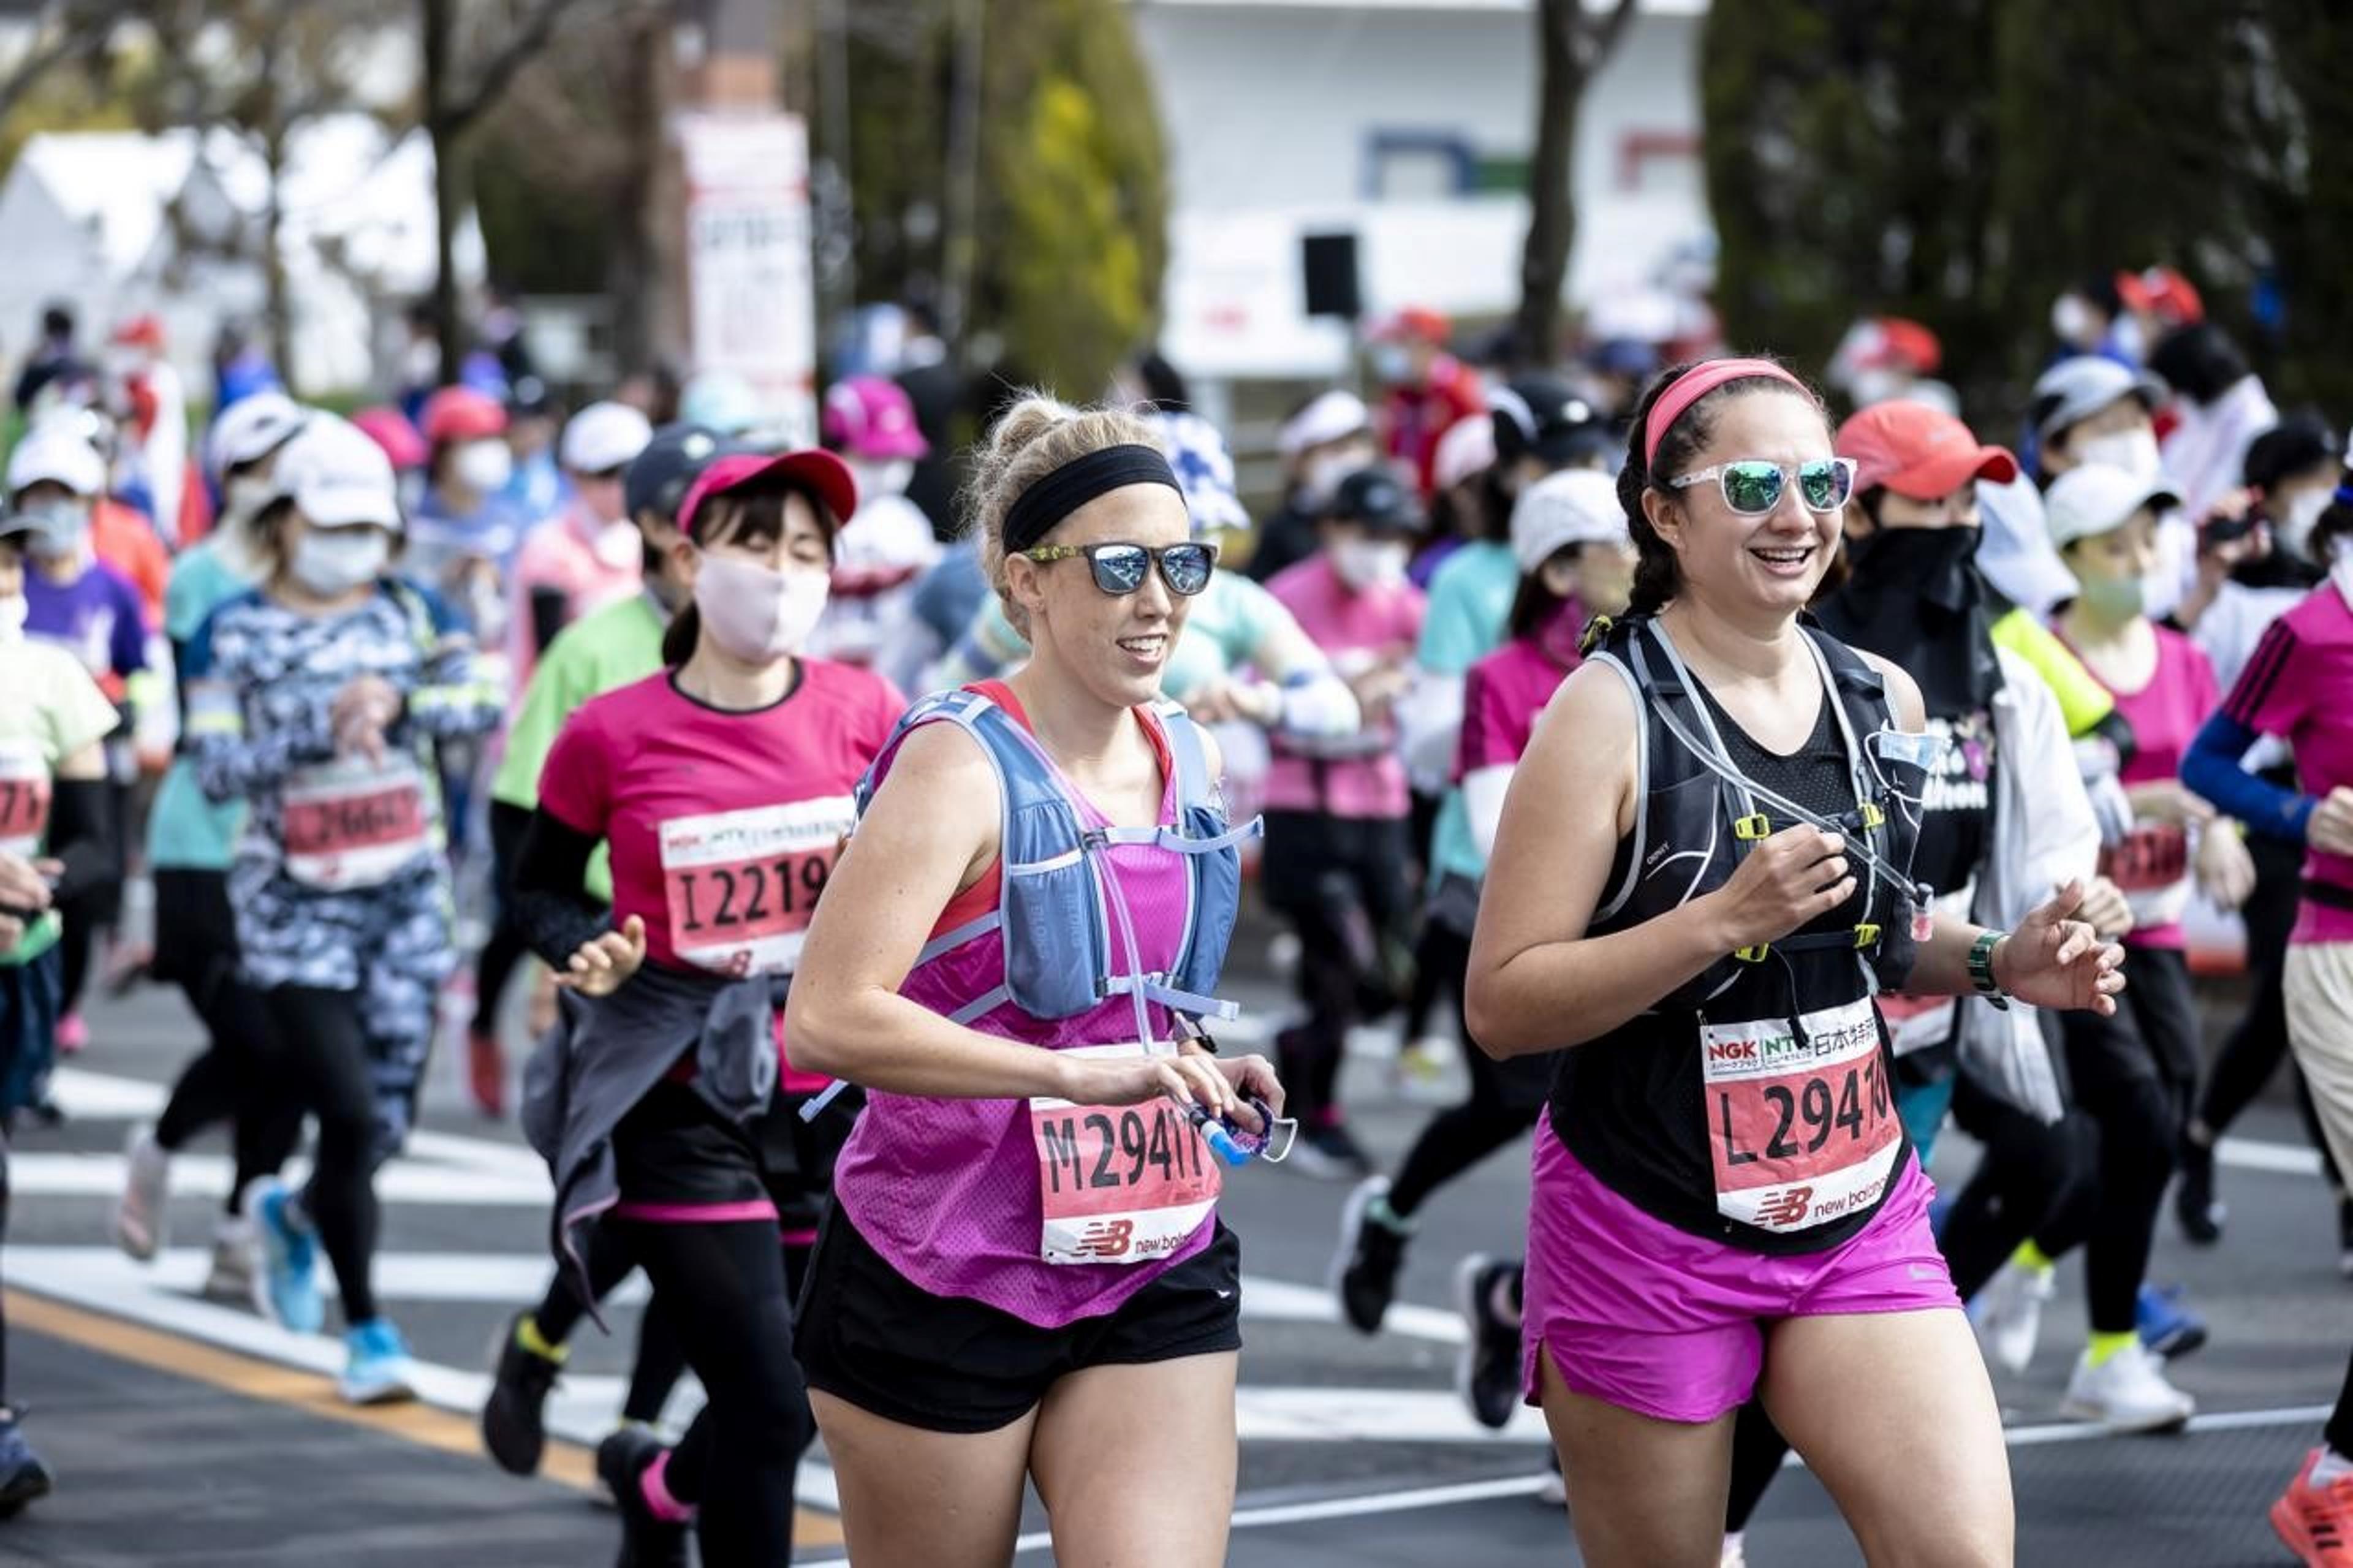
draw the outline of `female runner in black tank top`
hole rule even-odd
[[[1638,747],[1662,700],[1599,660],[1572,676],[1542,720],[1508,798],[1473,946],[1467,995],[1472,1037],[1499,1058],[1569,1047],[1539,1152],[1530,1261],[1530,1397],[1542,1403],[1564,1466],[1579,1545],[1588,1564],[1713,1568],[1718,1559],[1738,1377],[1702,1415],[1672,1419],[1571,1386],[1535,1302],[1550,1229],[1546,1152],[1572,1150],[1593,1200],[1660,1240],[1645,1279],[1670,1318],[1686,1306],[1715,1337],[1753,1335],[1762,1355],[1751,1382],[1852,1523],[1869,1560],[2004,1564],[2011,1560],[2011,1510],[1999,1412],[1958,1304],[1893,1311],[1837,1273],[1845,1245],[1863,1248],[1897,1206],[1857,1187],[1853,1205],[1875,1213],[1820,1251],[1771,1202],[1745,1211],[1707,1153],[1710,1126],[1662,1111],[1700,1079],[1707,1026],[1758,1016],[1662,1006],[1737,952],[1794,952],[1789,1014],[1869,994],[1855,971],[1808,965],[1799,933],[1817,921],[1850,921],[1868,870],[1862,847],[1767,802],[1775,831],[1750,844],[1727,876],[1706,844],[1652,844],[1634,860],[1647,879],[1662,857],[1688,851],[1700,876],[1681,905],[1633,923],[1601,913],[1639,820],[1674,815],[1640,798]],[[1794,778],[1820,718],[1841,701],[1832,665],[1878,670],[1894,728],[1916,731],[1924,721],[1918,689],[1902,671],[1813,641],[1797,625],[1831,556],[1844,488],[1824,470],[1833,448],[1820,401],[1778,365],[1744,362],[1670,371],[1649,393],[1633,429],[1620,491],[1641,558],[1633,608],[1656,615],[1640,636],[1672,640],[1677,674]],[[2082,891],[2071,886],[2006,937],[1939,918],[1917,946],[1909,989],[1957,994],[1990,987],[2042,1005],[2113,1010],[2118,955],[2071,916]],[[1620,1335],[1610,1365],[1572,1368],[1577,1384],[1674,1387],[1681,1335]],[[1837,1288],[1843,1308],[1742,1312],[1733,1280],[1789,1274],[1785,1264]],[[1662,1144],[1651,1166],[1602,1122],[1612,1116],[1657,1127]],[[1917,1203],[1903,1211],[1917,1255],[1942,1274]],[[1612,1080],[1640,1078],[1662,1090],[1645,1099],[1609,1092]],[[1767,1052],[1787,1042],[1746,1024]],[[1884,1032],[1870,1063],[1885,1070]]]

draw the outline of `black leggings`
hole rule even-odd
[[[236,1173],[224,1207],[232,1215],[248,1183],[278,1171],[299,1143],[302,1114],[279,1093],[269,1066],[269,1014],[261,994],[242,980],[224,875],[212,872],[164,869],[154,873],[157,930],[171,934],[157,954],[156,973],[179,984],[208,1034],[208,1047],[183,1069],[153,1133],[163,1148],[176,1154],[209,1126],[230,1121]]]
[[[657,1294],[649,1300],[640,1318],[636,1354],[623,1415],[629,1421],[650,1424],[658,1420],[687,1361],[664,1299]],[[591,1226],[584,1262],[590,1288],[600,1301],[638,1266],[629,1226],[606,1224]],[[541,1337],[552,1346],[566,1341],[586,1315],[588,1304],[580,1297],[572,1268],[560,1267],[533,1317]]]
[[[10,1202],[9,1158],[10,1151],[7,1118],[0,1115],[0,1243],[5,1243],[8,1225]],[[8,1409],[6,1387],[7,1354],[7,1338],[4,1305],[0,1305],[0,1411]]]
[[[1474,1045],[1461,1012],[1461,979],[1467,972],[1470,939],[1441,921],[1431,921],[1422,936],[1422,973],[1453,984],[1471,1089],[1469,1099],[1431,1117],[1407,1155],[1387,1197],[1390,1209],[1401,1217],[1411,1215],[1438,1188],[1529,1131],[1543,1102],[1549,1074],[1549,1058],[1520,1058],[1499,1064]]]
[[[2284,992],[2284,959],[2297,912],[2303,847],[2255,834],[2247,842],[2257,869],[2255,890],[2242,911],[2247,932],[2246,956],[2253,989],[2247,1008],[2213,1062],[2194,1120],[2206,1145],[2219,1138],[2262,1090],[2288,1053]],[[2321,1131],[2301,1073],[2295,1073],[2295,1099],[2309,1138],[2320,1156],[2331,1193],[2341,1197],[2348,1189]]]
[[[814,1433],[814,1423],[793,1347],[790,1299],[776,1224],[765,1220],[702,1224],[628,1223],[629,1243],[651,1279],[657,1301],[669,1301],[691,1364],[710,1398],[670,1458],[663,1480],[673,1496],[698,1508],[698,1538],[704,1568],[775,1564],[790,1561],[797,1463]]]
[[[1309,1016],[1282,1037],[1287,1107],[1306,1126],[1337,1121],[1336,1086],[1348,1027],[1394,1005],[1387,961],[1407,908],[1408,828],[1404,818],[1345,818],[1310,812],[1268,811],[1261,880],[1271,903],[1293,921],[1302,942],[1297,985]]]
[[[380,1210],[373,1184],[374,1173],[386,1153],[379,1131],[371,1063],[356,993],[289,985],[264,992],[281,1081],[299,1110],[317,1119],[316,1163],[302,1199],[337,1279],[346,1325],[367,1321],[378,1315],[371,1282]]]
[[[489,823],[492,861],[493,924],[477,960],[475,1012],[470,1028],[474,1036],[497,1038],[499,1005],[517,968],[531,955],[531,949],[512,911],[512,881],[522,839],[531,815],[503,803],[492,803]]]
[[[131,791],[129,785],[108,782],[103,794],[111,875],[72,898],[59,902],[61,980],[60,1016],[77,1011],[86,989],[99,933],[115,929],[120,919],[127,864],[125,833],[131,813]]]

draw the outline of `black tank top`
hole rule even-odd
[[[1559,1052],[1550,1111],[1555,1130],[1574,1155],[1607,1184],[1653,1216],[1692,1233],[1765,1254],[1791,1255],[1824,1250],[1848,1240],[1873,1216],[1885,1191],[1852,1214],[1797,1231],[1773,1231],[1729,1218],[1718,1211],[1710,1110],[1702,1065],[1701,1024],[1789,1017],[1852,1002],[1869,994],[1852,945],[1834,940],[1862,918],[1861,891],[1853,900],[1793,934],[1826,939],[1799,952],[1776,945],[1760,963],[1742,965],[1728,986],[1692,1008],[1668,1001],[1598,1038]],[[1694,682],[1730,759],[1748,779],[1828,820],[1855,809],[1854,780],[1827,689],[1813,728],[1796,752],[1784,756],[1757,744],[1697,681]],[[1880,1094],[1892,1101],[1887,1046],[1873,1008]],[[1596,920],[1589,931],[1596,936],[1641,923],[1639,919]],[[1760,801],[1775,833],[1797,824],[1788,816]],[[1699,849],[1695,844],[1652,845],[1651,858]],[[1627,870],[1631,846],[1622,840],[1611,885]],[[1660,722],[1645,711],[1653,749],[1662,742]],[[1651,821],[1663,816],[1658,793],[1652,794]],[[1894,1170],[1900,1170],[1905,1150],[1898,1143]]]

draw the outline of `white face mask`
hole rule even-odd
[[[453,459],[453,471],[459,481],[478,493],[488,495],[501,491],[511,480],[513,469],[512,454],[503,439],[487,439],[469,443],[459,449]]]
[[[343,529],[308,529],[296,544],[289,562],[289,573],[304,589],[322,597],[337,597],[372,581],[381,573],[388,558],[389,543],[381,531],[371,527]]]
[[[2082,462],[2105,464],[2122,469],[2141,482],[2155,482],[2161,468],[2158,446],[2153,430],[2144,426],[2130,430],[2112,432],[2086,438],[2075,444],[2074,454]]]
[[[1344,584],[1359,593],[1380,587],[1392,586],[1405,580],[1409,558],[1408,547],[1401,542],[1353,539],[1336,542],[1333,550],[1334,569]]]
[[[635,523],[627,520],[615,520],[602,524],[591,541],[592,552],[600,564],[616,571],[642,563],[643,538]]]
[[[867,500],[879,496],[902,495],[913,475],[913,463],[906,458],[880,461],[852,458],[846,460],[854,478],[861,507]]]
[[[28,601],[21,593],[0,601],[0,646],[22,641],[28,609]]]
[[[732,657],[748,663],[766,662],[800,650],[827,607],[830,575],[823,570],[800,569],[780,572],[731,557],[708,553],[702,557],[693,585],[693,597],[703,625],[718,647]]]
[[[2324,489],[2299,493],[2292,501],[2284,516],[2276,521],[2277,542],[2289,553],[2302,559],[2310,559],[2309,543],[2314,527],[2333,500],[2333,491]]]

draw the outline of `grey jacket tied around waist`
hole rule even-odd
[[[550,1242],[559,1263],[579,1270],[584,1297],[589,1300],[578,1228],[615,1205],[620,1198],[611,1135],[621,1120],[667,1075],[687,1048],[693,1047],[697,1072],[691,1087],[712,1109],[729,1120],[745,1123],[767,1110],[778,1075],[775,1017],[785,1003],[787,976],[754,976],[737,980],[648,964],[609,997],[591,999],[563,992],[560,1024],[539,1043],[526,1065],[521,1118],[525,1137],[549,1165],[555,1190]]]

